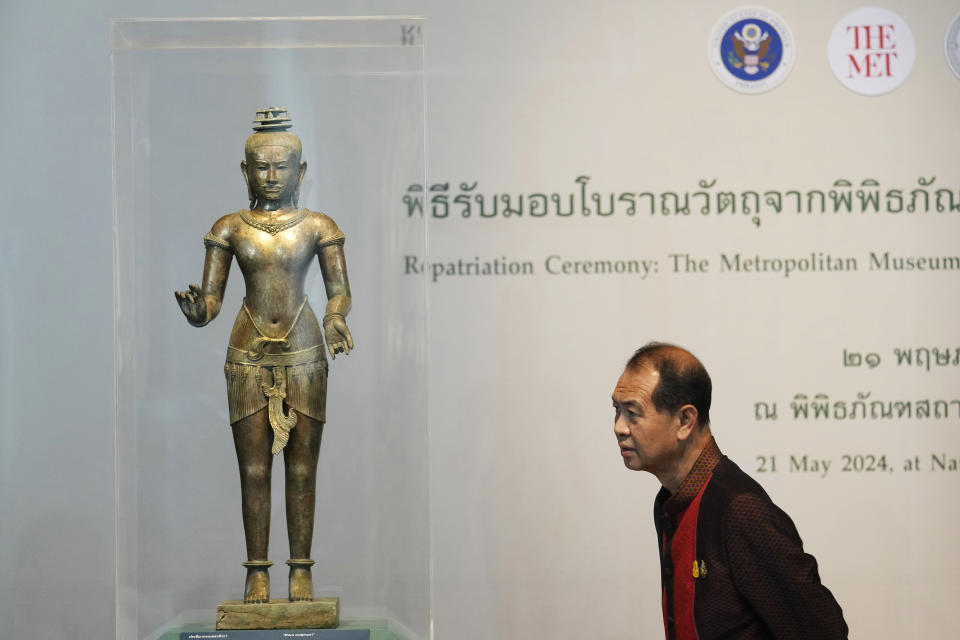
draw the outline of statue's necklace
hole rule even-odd
[[[300,209],[294,214],[285,220],[275,220],[271,219],[266,221],[255,219],[249,210],[240,210],[240,216],[244,222],[253,227],[262,231],[275,235],[281,231],[293,227],[303,220],[307,213],[307,209]]]

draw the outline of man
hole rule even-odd
[[[638,350],[628,362],[614,390],[615,432],[626,468],[651,472],[663,485],[655,500],[654,513],[660,550],[664,624],[667,640],[728,638],[741,640],[776,639],[831,640],[848,637],[841,609],[828,589],[821,584],[815,559],[803,551],[802,542],[790,517],[775,505],[759,485],[719,451],[710,429],[711,379],[697,358],[678,346],[652,342]]]

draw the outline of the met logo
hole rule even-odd
[[[851,25],[846,27],[847,33],[851,36],[852,52],[848,54],[848,79],[856,76],[871,77],[892,77],[894,73],[895,63],[898,56],[896,49],[895,26],[891,24],[885,25]]]
[[[908,26],[895,14],[885,9],[873,8],[863,8],[850,13],[838,22],[833,31],[828,44],[828,54],[830,65],[837,79],[849,89],[864,95],[879,95],[891,91],[903,83],[913,68],[916,50],[914,38]]]

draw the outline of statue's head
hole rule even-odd
[[[298,204],[300,186],[306,170],[306,163],[301,160],[302,145],[299,137],[287,130],[291,125],[285,108],[270,108],[257,112],[253,134],[247,140],[245,146],[245,160],[240,164],[247,185],[251,208],[260,207],[271,209]]]

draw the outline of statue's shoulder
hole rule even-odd
[[[241,211],[237,211],[225,215],[216,220],[211,228],[211,233],[215,235],[227,234],[231,234],[242,224]]]
[[[342,245],[344,236],[342,232],[332,218],[321,212],[309,211],[309,218],[316,231],[317,246],[321,247],[332,244],[337,244]]]
[[[312,224],[320,234],[323,237],[335,234],[341,231],[333,219],[324,213],[315,211],[309,211],[308,216]]]
[[[317,211],[307,210],[308,218],[316,224],[320,226],[331,226],[336,227],[336,224],[331,217],[324,213]]]
[[[233,241],[237,227],[241,220],[239,212],[236,212],[220,217],[212,226],[210,231],[204,237],[204,244],[207,248],[214,246],[230,251],[233,249]]]

